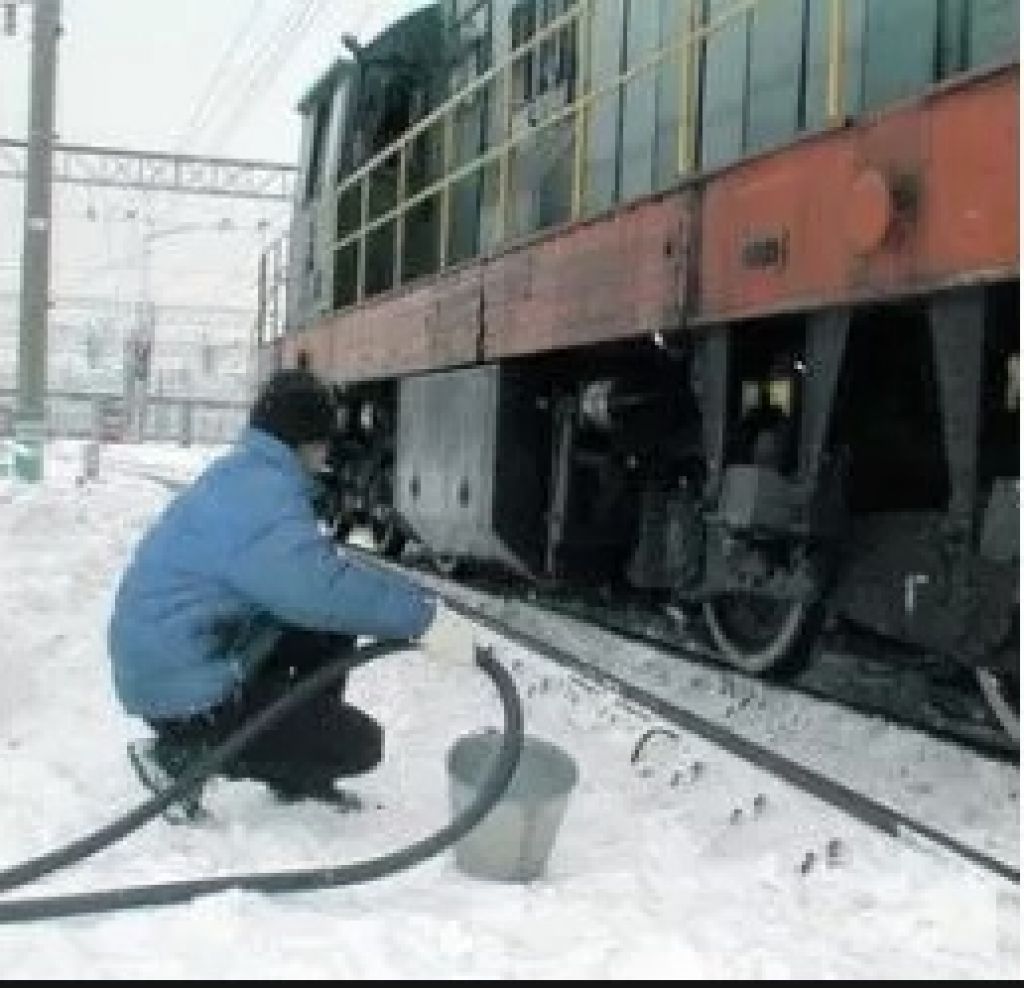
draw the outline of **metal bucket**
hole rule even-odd
[[[518,767],[506,792],[490,812],[455,846],[455,861],[458,869],[469,876],[500,881],[525,882],[543,875],[566,809],[569,795],[578,778],[577,766],[570,755],[550,742],[526,735]],[[464,736],[449,749],[447,761],[452,812],[457,815],[470,804],[486,779],[501,746],[502,735],[494,731]]]

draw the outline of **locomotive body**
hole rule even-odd
[[[301,104],[305,127],[288,265],[261,271],[269,298],[260,353],[263,369],[306,364],[338,385],[341,410],[332,484],[337,529],[369,523],[381,550],[394,553],[410,530],[441,560],[488,560],[533,579],[606,587],[700,617],[725,658],[757,673],[799,664],[823,622],[846,622],[906,647],[940,654],[973,670],[997,718],[1016,737],[1019,705],[1019,156],[1018,4],[1005,0],[453,0],[423,8],[337,64]]]

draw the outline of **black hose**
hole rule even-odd
[[[349,651],[301,681],[292,689],[261,711],[224,742],[212,750],[168,788],[110,824],[66,846],[0,872],[0,892],[6,892],[70,865],[110,845],[151,820],[170,805],[191,792],[221,767],[228,763],[257,735],[281,719],[286,713],[315,696],[346,675],[350,669],[395,650],[395,643],[387,643]]]
[[[319,890],[373,880],[408,868],[447,849],[478,824],[504,794],[516,770],[523,745],[523,708],[510,675],[494,658],[490,649],[476,648],[476,664],[493,680],[504,709],[504,737],[492,769],[471,803],[448,824],[430,836],[397,851],[362,862],[286,872],[245,874],[185,880],[135,887],[0,902],[0,923],[13,923],[107,912],[139,906],[169,905],[188,901],[201,895],[234,889],[272,893]],[[111,844],[152,819],[170,803],[188,793],[240,751],[255,735],[279,719],[285,712],[340,679],[349,669],[395,649],[392,644],[363,647],[311,675],[240,729],[167,790],[106,827],[66,847],[0,872],[0,892],[7,891],[71,864]]]

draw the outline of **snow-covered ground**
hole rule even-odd
[[[554,614],[520,600],[507,599],[425,576],[440,590],[532,638],[552,641],[598,670],[621,676],[661,700],[684,708],[709,723],[729,730],[777,754],[871,798],[891,810],[938,829],[971,848],[1018,868],[1021,830],[1018,808],[1019,767],[991,759],[916,731],[902,729],[880,717],[863,716],[766,681],[694,663],[683,656],[641,644],[625,644],[622,638],[591,624]]]
[[[633,763],[637,740],[659,721],[488,632],[499,659],[514,673],[524,699],[527,730],[572,754],[580,773],[544,877],[527,885],[489,882],[460,873],[450,852],[380,881],[321,892],[275,896],[231,891],[181,905],[0,927],[0,963],[5,978],[481,978],[829,978],[1014,979],[1020,977],[1019,887],[915,839],[892,840],[695,737],[655,735]],[[136,806],[144,796],[124,757],[124,743],[145,729],[120,711],[111,692],[104,639],[112,592],[134,543],[171,494],[146,474],[187,480],[211,454],[210,449],[151,446],[104,447],[99,479],[79,485],[81,445],[54,443],[41,486],[0,480],[0,625],[4,686],[0,694],[0,867],[58,848]],[[444,756],[455,738],[502,721],[490,682],[465,667],[439,667],[409,650],[383,659],[353,675],[348,695],[386,724],[386,758],[379,770],[351,783],[367,808],[345,815],[317,805],[279,805],[253,783],[216,781],[206,791],[212,820],[184,828],[156,819],[123,841],[6,899],[205,876],[349,863],[390,852],[435,830],[451,816]],[[956,807],[938,822],[1015,865],[1019,851],[1018,769],[975,760],[946,745],[792,698],[772,724],[788,754],[834,765],[844,750],[852,781],[882,780],[877,791],[906,812],[934,822],[937,807]],[[726,693],[711,679],[690,685],[699,707]],[[650,660],[644,646],[617,646],[619,659],[639,669]],[[767,700],[735,713],[738,720],[775,710]]]

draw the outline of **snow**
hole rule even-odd
[[[325,891],[274,896],[234,891],[196,899],[187,904],[0,926],[0,957],[5,978],[688,979],[789,978],[1019,978],[1019,887],[912,835],[891,838],[490,632],[481,632],[521,688],[529,734],[550,740],[574,757],[580,772],[543,877],[527,884],[490,882],[461,872],[450,850],[396,876]],[[61,847],[136,806],[144,797],[124,755],[125,743],[146,729],[121,712],[111,691],[104,639],[112,593],[132,546],[172,494],[152,476],[186,481],[217,450],[156,445],[103,447],[99,478],[81,483],[82,444],[53,442],[43,484],[29,486],[0,477],[0,609],[2,613],[4,689],[0,694],[0,867]],[[255,783],[214,780],[206,791],[211,820],[177,827],[158,818],[110,848],[24,888],[0,896],[1,901],[206,876],[339,865],[389,853],[438,829],[451,818],[445,755],[456,737],[502,723],[500,705],[488,680],[462,662],[441,666],[408,649],[355,672],[348,695],[386,725],[386,760],[375,772],[350,782],[366,808],[345,814],[314,804],[278,805]],[[824,771],[1017,867],[1019,863],[1019,769],[916,734],[766,688],[752,702],[738,704],[727,677],[682,666],[653,678],[705,716],[723,717],[803,763]],[[641,671],[654,667],[651,648],[611,641],[566,623],[563,642]],[[631,760],[637,742],[651,727],[659,729]],[[520,620],[542,620],[523,608]]]

